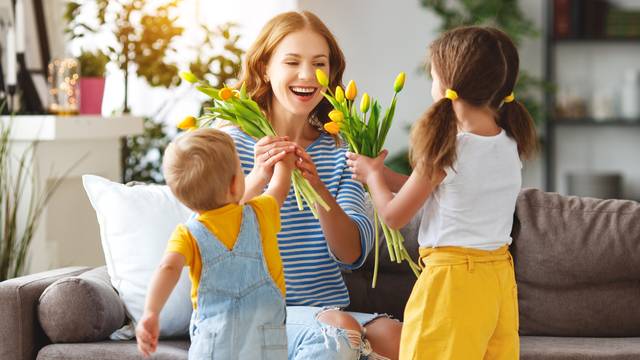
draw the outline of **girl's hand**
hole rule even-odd
[[[284,158],[284,155],[295,151],[296,145],[295,143],[288,141],[288,137],[267,136],[260,139],[256,144],[254,148],[254,166],[251,172],[255,174],[266,183],[270,180],[273,174],[273,168],[276,163]]]
[[[318,174],[316,167],[311,157],[305,150],[298,146],[295,151],[295,152],[298,157],[296,164],[297,168],[301,171],[303,176],[308,180],[312,187],[316,190],[324,185]]]
[[[375,158],[371,158],[366,156],[348,152],[346,154],[347,160],[347,164],[353,174],[351,178],[358,180],[364,184],[368,183],[371,176],[382,176],[384,169],[384,160],[388,154],[388,150],[384,150]]]
[[[145,312],[136,327],[136,337],[138,350],[142,353],[144,357],[148,357],[157,350],[159,331],[159,318],[157,314],[151,314]]]

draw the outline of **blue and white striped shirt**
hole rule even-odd
[[[350,178],[352,174],[347,167],[345,155],[346,147],[337,147],[333,138],[323,132],[306,150],[314,162],[320,178],[345,212],[358,226],[361,244],[361,256],[354,264],[346,264],[341,262],[331,253],[321,227],[319,220],[315,219],[306,205],[303,211],[298,210],[292,186],[281,210],[281,231],[278,235],[279,248],[283,263],[285,276],[287,305],[342,307],[349,305],[349,295],[341,274],[340,269],[355,269],[362,265],[373,246],[373,225],[367,214],[365,207],[365,193],[361,184]],[[232,135],[246,176],[252,170],[254,162],[254,148],[256,141],[236,127],[226,126],[221,129]]]

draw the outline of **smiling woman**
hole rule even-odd
[[[309,12],[287,12],[279,15],[269,21],[247,52],[239,84],[244,84],[247,93],[262,109],[278,136],[255,139],[234,126],[224,128],[234,139],[246,177],[245,201],[261,194],[273,173],[275,162],[268,160],[275,154],[285,151],[295,152],[298,168],[331,210],[316,206],[317,220],[307,207],[301,212],[296,205],[294,191],[290,192],[281,209],[281,230],[278,236],[278,244],[283,263],[286,287],[288,350],[290,359],[356,359],[372,350],[384,357],[397,358],[401,324],[384,316],[338,311],[321,311],[326,307],[341,308],[349,305],[349,294],[341,275],[340,269],[356,269],[363,264],[373,244],[373,225],[366,213],[364,188],[351,178],[352,174],[346,164],[346,147],[340,145],[338,139],[324,131],[322,125],[330,120],[328,114],[333,107],[322,95],[326,85],[332,88],[341,84],[345,63],[343,54],[334,37],[318,17]],[[320,85],[315,78],[316,69],[328,74],[328,80]]]

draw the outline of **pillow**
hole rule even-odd
[[[147,288],[156,269],[163,255],[169,238],[178,223],[185,222],[192,213],[172,195],[167,186],[151,185],[127,186],[93,175],[83,175],[83,182],[85,190],[96,213],[100,227],[101,241],[108,271],[113,286],[119,293],[131,318],[136,323],[142,316]],[[188,334],[189,323],[192,310],[190,295],[190,281],[186,267],[160,315],[160,337],[182,336]]]
[[[40,324],[48,338],[54,343],[67,342],[92,342],[108,339],[110,334],[122,326],[125,321],[125,311],[123,302],[111,285],[105,267],[100,267],[76,276],[59,279],[46,288],[40,297],[37,312]]]

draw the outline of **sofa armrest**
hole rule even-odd
[[[0,333],[0,359],[31,360],[35,359],[39,350],[49,342],[37,320],[37,306],[40,295],[48,286],[57,280],[65,277],[78,275],[90,269],[89,267],[67,267],[11,279],[0,283]]]

